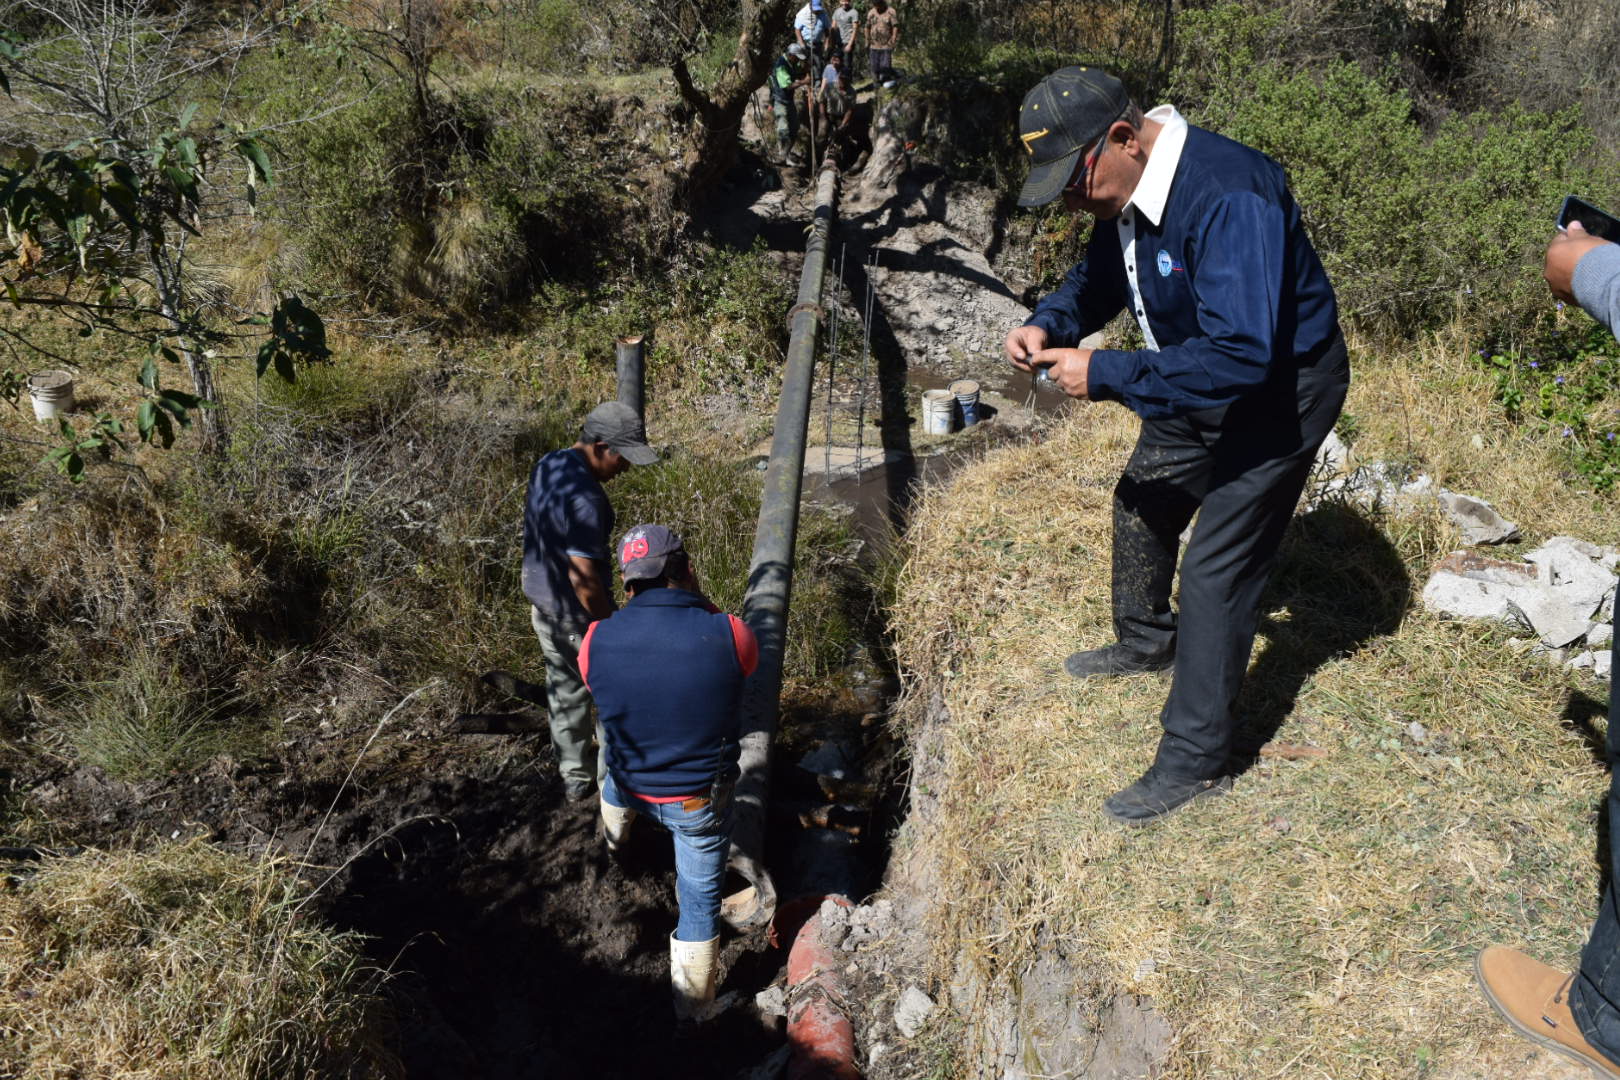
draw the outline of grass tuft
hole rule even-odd
[[[305,895],[285,859],[245,859],[197,841],[140,853],[89,852],[72,858],[48,859],[36,874],[0,892],[0,1076],[138,1076],[161,1080],[265,1080],[282,1077],[383,1078],[399,1072],[383,1046],[388,1024],[376,992],[382,974],[363,965],[356,936],[327,930],[304,911]]]

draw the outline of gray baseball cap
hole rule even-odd
[[[678,535],[666,527],[655,524],[637,525],[627,532],[620,543],[618,552],[622,575],[626,581],[645,580],[659,577],[665,573],[669,556],[684,552],[683,542]]]
[[[603,442],[618,452],[633,464],[642,466],[654,464],[659,456],[648,444],[644,425],[634,409],[618,401],[609,401],[598,406],[587,416],[582,429],[582,439],[591,442]]]
[[[1060,195],[1072,174],[1079,155],[1127,112],[1131,100],[1121,82],[1101,69],[1073,66],[1055,70],[1026,95],[1020,110],[1019,122],[1020,138],[1031,159],[1029,173],[1017,203],[1025,207],[1044,205]]]

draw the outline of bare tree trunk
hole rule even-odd
[[[195,348],[182,317],[184,296],[183,259],[184,237],[176,244],[180,251],[173,253],[156,243],[149,248],[149,260],[158,284],[160,310],[174,332],[178,352],[190,375],[193,393],[214,407],[196,409],[202,451],[206,454],[216,456],[223,454],[228,444],[228,425],[210,361],[202,352]]]
[[[691,143],[682,162],[681,201],[689,208],[696,205],[735,162],[740,124],[750,98],[764,84],[778,49],[785,44],[799,0],[746,0],[741,17],[741,32],[734,57],[706,93],[694,85],[684,58],[676,61],[672,70],[683,99],[695,113]]]

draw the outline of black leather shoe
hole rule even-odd
[[[1137,826],[1151,823],[1196,799],[1210,794],[1222,794],[1231,789],[1233,779],[1229,776],[1197,780],[1185,780],[1165,775],[1151,767],[1141,778],[1128,787],[1104,801],[1103,810],[1107,817],[1122,824]]]
[[[1174,652],[1159,656],[1145,656],[1134,652],[1119,644],[1115,643],[1096,649],[1072,653],[1064,662],[1065,670],[1072,676],[1079,678],[1124,675],[1164,670],[1173,666]]]

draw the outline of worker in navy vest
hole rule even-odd
[[[580,668],[597,706],[608,770],[599,796],[604,838],[611,853],[620,850],[638,813],[659,822],[674,840],[679,920],[670,940],[672,990],[676,1015],[683,1020],[703,1020],[714,997],[720,901],[732,826],[731,792],[738,773],[741,685],[757,664],[757,642],[742,620],[719,612],[703,595],[680,537],[664,526],[648,524],[631,529],[619,544],[618,555],[628,601],[611,619],[591,624],[579,651]]]
[[[658,456],[647,443],[644,425],[634,409],[614,400],[595,407],[587,417],[575,445],[543,455],[532,470],[526,495],[523,525],[522,588],[531,605],[531,621],[545,660],[549,728],[566,796],[572,802],[588,798],[602,775],[593,740],[589,695],[580,676],[577,653],[588,624],[613,614],[610,541],[615,516],[602,485],[632,466],[655,464]]]
[[[1141,417],[1140,437],[1114,493],[1112,573],[1114,643],[1069,655],[1064,666],[1075,678],[1107,677],[1174,667],[1156,758],[1144,776],[1104,801],[1105,814],[1127,825],[1148,823],[1196,798],[1229,789],[1236,721],[1231,711],[1250,660],[1260,597],[1317,451],[1341,412],[1350,375],[1333,289],[1306,232],[1280,165],[1253,149],[1189,124],[1168,104],[1143,115],[1117,79],[1097,69],[1068,66],[1047,77],[1024,98],[1019,135],[1032,164],[1019,204],[1036,207],[1061,197],[1070,212],[1086,211],[1096,218],[1084,259],[1005,341],[1006,356],[1019,370],[1038,371],[1074,398],[1121,402]],[[1124,309],[1133,315],[1144,345],[1132,350],[1079,348]],[[1181,537],[1196,513],[1197,519],[1180,563],[1179,612],[1169,602]]]

